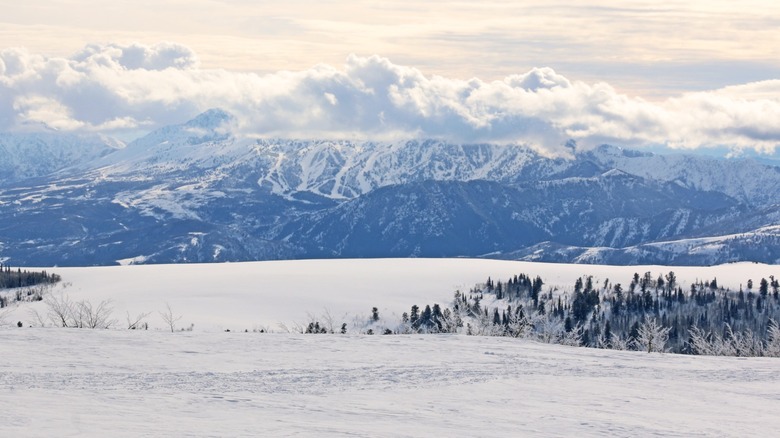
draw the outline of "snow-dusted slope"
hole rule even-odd
[[[299,217],[283,233],[294,236],[313,256],[429,256],[472,255],[511,250],[552,239],[572,245],[625,246],[694,232],[699,228],[737,215],[736,203],[723,195],[689,190],[673,184],[659,184],[624,175],[609,174],[593,178],[571,178],[516,188],[494,182],[482,181],[460,182],[429,181],[381,188],[319,214]]]
[[[649,153],[641,153],[616,147],[605,145],[591,151],[579,155],[584,159],[590,159],[602,166],[619,169],[628,173],[646,178],[679,183],[686,187],[699,190],[721,192],[741,201],[757,206],[778,202],[780,191],[780,167],[762,164],[754,159],[720,159],[706,156],[679,154],[662,155]]]
[[[94,159],[104,156],[124,147],[121,142],[107,137],[95,135],[91,136],[62,133],[50,130],[42,132],[0,133],[0,185],[11,182],[30,178],[44,176],[78,163],[90,162]]]
[[[780,264],[780,226],[768,226],[746,232],[734,234],[654,242],[624,247],[582,247],[565,245],[549,242],[544,242],[515,251],[502,254],[492,253],[489,257],[531,261],[584,263],[593,264],[627,264],[660,263],[670,265],[709,265],[746,260],[762,260],[774,264]]]
[[[541,163],[550,173],[566,166],[563,162],[540,162],[538,156],[523,146],[475,145],[454,145],[436,141],[385,143],[338,141],[252,140],[229,136],[215,140],[211,136],[192,138],[185,130],[169,129],[154,133],[128,145],[126,149],[91,163],[93,175],[114,180],[152,179],[167,175],[179,183],[199,184],[205,188],[221,182],[230,183],[237,180],[254,185],[282,197],[293,198],[310,195],[337,200],[351,199],[381,187],[428,180],[467,181],[481,179],[500,181],[514,181],[532,168],[536,174]]]
[[[720,192],[744,202],[761,204],[780,191],[780,168],[760,164],[751,160],[725,160],[689,155],[659,155],[640,153],[609,146],[577,154],[575,159],[549,159],[522,145],[453,144],[432,140],[414,140],[389,143],[371,142],[264,139],[256,140],[233,135],[235,119],[219,108],[204,112],[189,122],[159,129],[131,143],[125,148],[98,159],[83,144],[79,164],[70,175],[117,181],[159,180],[162,195],[171,187],[197,184],[203,191],[220,182],[235,186],[235,180],[259,185],[280,196],[289,197],[304,193],[339,200],[355,198],[380,187],[430,180],[466,181],[486,180],[512,184],[569,177],[593,177],[609,171],[618,170],[650,180],[674,182],[696,190]],[[34,150],[36,138],[17,138],[16,149],[26,142]],[[76,137],[61,135],[63,144],[76,141]],[[50,133],[48,138],[51,143],[55,135]]]
[[[207,185],[219,181],[248,178],[278,195],[288,197],[303,192],[338,200],[355,198],[379,187],[431,180],[469,181],[482,180],[510,183],[557,179],[565,177],[593,177],[612,170],[618,170],[650,180],[673,182],[696,190],[720,192],[739,200],[757,205],[775,199],[772,195],[780,193],[780,168],[761,164],[753,160],[727,160],[691,155],[660,155],[631,151],[605,145],[594,150],[576,154],[575,159],[552,159],[541,156],[523,145],[453,144],[432,140],[399,141],[390,143],[371,142],[265,139],[256,140],[233,135],[235,119],[223,110],[212,109],[183,124],[165,127],[132,142],[125,148],[115,141],[99,137],[80,137],[54,132],[34,134],[0,134],[0,146],[9,150],[3,155],[11,158],[0,162],[20,175],[37,175],[66,166],[49,164],[55,157],[68,165],[79,162],[70,175],[117,180],[141,180],[176,176],[177,181]]]
[[[434,141],[412,141],[392,143],[314,142],[289,143],[278,141],[263,140],[258,143],[259,151],[274,157],[274,167],[262,178],[261,182],[270,185],[275,193],[284,194],[299,191],[308,191],[332,198],[352,198],[380,187],[431,180],[467,181],[471,180],[514,181],[529,168],[538,166],[539,156],[527,148],[516,145],[457,145]],[[544,166],[552,172],[565,165],[545,162]]]
[[[84,162],[78,170],[82,172],[97,169],[102,177],[121,178],[144,178],[184,171],[194,166],[200,169],[217,167],[227,161],[233,162],[245,159],[247,141],[236,145],[236,139],[230,133],[233,117],[220,110],[210,110],[183,124],[164,127],[130,143],[123,149],[94,161]],[[193,174],[191,178],[196,179],[198,175]]]

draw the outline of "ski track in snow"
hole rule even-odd
[[[767,436],[780,428],[780,381],[776,377],[780,361],[766,358],[739,359],[621,352],[557,346],[505,338],[485,338],[451,335],[406,335],[378,336],[261,334],[253,333],[174,333],[159,331],[84,330],[80,329],[4,329],[0,353],[0,428],[4,436],[324,436],[606,436]]]

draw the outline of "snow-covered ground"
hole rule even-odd
[[[182,316],[178,327],[188,327],[193,323],[195,331],[250,330],[261,327],[278,331],[280,322],[288,326],[308,323],[310,314],[320,319],[327,310],[337,324],[367,318],[373,307],[377,307],[382,318],[395,321],[413,305],[439,304],[450,305],[455,290],[466,291],[489,276],[494,280],[503,280],[520,273],[541,277],[547,288],[572,289],[576,279],[584,275],[593,275],[596,285],[606,280],[627,286],[634,273],[652,272],[654,278],[673,270],[685,291],[690,281],[717,279],[719,285],[737,290],[750,279],[757,285],[761,278],[780,277],[780,266],[749,263],[740,263],[709,267],[609,266],[560,264],[474,259],[348,259],[344,260],[310,260],[209,264],[151,265],[74,268],[47,268],[64,278],[52,293],[66,295],[72,301],[88,300],[94,304],[110,299],[120,326],[125,322],[126,314],[150,313],[147,321],[151,328],[164,328],[160,314],[169,303],[176,316]],[[13,309],[5,318],[6,323],[31,322],[30,308],[45,314],[45,304],[38,303]]]
[[[459,259],[401,259],[262,262],[226,264],[49,269],[63,276],[63,283],[53,292],[67,294],[72,301],[111,299],[121,329],[125,313],[149,312],[150,330],[103,330],[14,327],[17,319],[29,324],[31,308],[46,312],[42,302],[12,308],[0,333],[0,436],[532,436],[770,436],[780,429],[780,360],[771,358],[705,357],[589,349],[542,344],[527,340],[456,335],[308,335],[252,332],[260,324],[279,331],[277,323],[307,322],[306,311],[320,316],[327,308],[338,324],[342,318],[366,319],[374,305],[386,319],[396,318],[413,304],[449,303],[455,289],[465,290],[490,276],[495,280],[522,273],[541,276],[547,287],[571,287],[578,276],[590,274],[598,281],[629,282],[633,272],[676,273],[681,285],[700,279],[718,278],[718,284],[735,288],[751,279],[780,275],[779,266],[740,264],[711,267],[618,267]],[[165,332],[159,313],[167,303],[181,316],[180,327],[196,324],[193,332]]]
[[[777,359],[705,357],[612,351],[541,344],[523,340],[445,335],[409,335],[375,336],[140,331],[41,329],[22,328],[0,330],[0,436],[48,437],[53,436],[426,436],[468,437],[519,436],[771,436],[780,429],[780,383]]]

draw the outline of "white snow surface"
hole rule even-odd
[[[179,327],[194,325],[196,331],[251,330],[259,328],[278,330],[280,322],[290,327],[294,324],[308,324],[310,314],[319,319],[326,310],[338,322],[352,323],[355,318],[367,318],[374,306],[378,307],[380,316],[391,322],[397,320],[414,305],[438,304],[449,307],[456,289],[464,292],[489,278],[504,281],[517,274],[540,276],[545,283],[544,291],[554,288],[571,291],[577,278],[592,274],[595,285],[607,280],[627,286],[634,273],[643,274],[650,271],[654,278],[673,270],[685,291],[691,282],[716,278],[719,285],[737,290],[751,278],[756,285],[761,278],[780,277],[780,266],[745,262],[710,267],[618,266],[567,264],[457,258],[447,259],[405,258],[401,259],[350,259],[271,261],[215,264],[141,265],[102,267],[45,268],[62,276],[63,280],[51,293],[65,295],[72,301],[88,300],[94,304],[110,299],[116,318],[124,323],[127,311],[133,316],[143,312],[152,312],[147,320],[152,328],[164,328],[159,314],[169,303],[174,313],[182,316]],[[46,307],[42,302],[13,307],[5,319],[8,323],[30,321],[30,308],[45,314]]]
[[[67,293],[71,300],[112,300],[121,327],[125,312],[152,311],[149,330],[103,330],[14,327],[16,319],[29,321],[29,310],[42,304],[25,304],[12,309],[0,334],[0,436],[46,437],[51,436],[376,436],[380,437],[433,436],[462,437],[523,436],[770,436],[780,430],[779,359],[708,357],[601,350],[542,344],[527,340],[456,335],[306,335],[252,332],[253,325],[306,320],[305,311],[319,314],[326,307],[338,322],[342,314],[367,318],[372,306],[378,306],[382,317],[392,319],[413,304],[449,303],[455,288],[467,289],[490,276],[495,280],[521,273],[541,276],[547,287],[569,287],[580,275],[591,274],[596,281],[628,282],[634,272],[676,273],[681,285],[700,279],[718,278],[718,284],[734,288],[749,279],[780,275],[779,266],[744,263],[712,267],[598,266],[464,259],[372,259],[366,260],[320,260],[194,265],[154,265],[48,269],[63,276],[63,284],[54,293]],[[195,324],[193,332],[165,331],[158,313],[167,301],[182,318],[180,326]]]
[[[772,435],[780,429],[778,359],[705,357],[589,349],[542,344],[524,340],[446,335],[403,335],[383,336],[216,333],[22,328],[0,330],[0,431],[3,436],[45,437],[92,436],[237,436],[371,436],[375,437],[614,436],[739,437]]]

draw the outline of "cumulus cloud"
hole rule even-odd
[[[187,47],[173,43],[162,43],[151,47],[139,44],[123,45],[114,44],[102,45],[89,45],[71,58],[76,62],[100,63],[109,68],[120,68],[128,70],[144,69],[149,70],[163,70],[170,68],[188,69],[197,67],[199,62],[194,52]]]
[[[7,130],[35,121],[63,130],[101,131],[110,134],[147,131],[166,124],[179,123],[208,108],[221,107],[236,116],[241,134],[266,137],[371,139],[438,138],[454,142],[524,143],[555,154],[572,138],[581,148],[606,143],[636,146],[661,144],[680,148],[723,147],[774,152],[780,141],[780,80],[749,84],[705,92],[689,93],[657,103],[621,94],[604,82],[591,84],[569,79],[548,68],[538,68],[497,81],[467,80],[427,75],[415,68],[398,65],[385,58],[350,56],[342,68],[320,65],[301,71],[283,71],[266,75],[200,68],[196,54],[185,46],[169,43],[152,46],[134,45],[91,45],[69,58],[48,57],[19,49],[0,51],[0,125]]]

